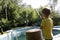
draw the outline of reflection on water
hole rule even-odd
[[[30,27],[32,28],[28,27],[30,28],[18,28],[11,31],[10,30],[6,37],[0,38],[0,40],[26,40],[26,30],[32,29],[35,28],[40,28],[38,27]],[[60,33],[60,30],[58,30],[54,29],[53,32],[54,35],[56,35]]]

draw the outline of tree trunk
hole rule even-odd
[[[3,29],[1,27],[1,36],[3,33]]]
[[[26,40],[42,40],[41,33],[40,29],[33,29],[26,31]]]

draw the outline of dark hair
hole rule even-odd
[[[43,11],[41,12],[47,16],[49,16],[51,12],[50,13],[50,9],[45,8],[42,10]]]

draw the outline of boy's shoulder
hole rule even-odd
[[[53,21],[52,18],[46,18],[41,21],[48,22],[49,21]]]

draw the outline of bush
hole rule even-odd
[[[10,29],[9,22],[7,19],[2,18],[0,21],[0,25],[4,32],[5,31]]]
[[[54,24],[54,26],[56,26],[60,25],[60,18],[53,18]],[[58,20],[58,21],[57,22],[57,20]]]
[[[59,27],[60,25],[60,20],[58,23]]]

